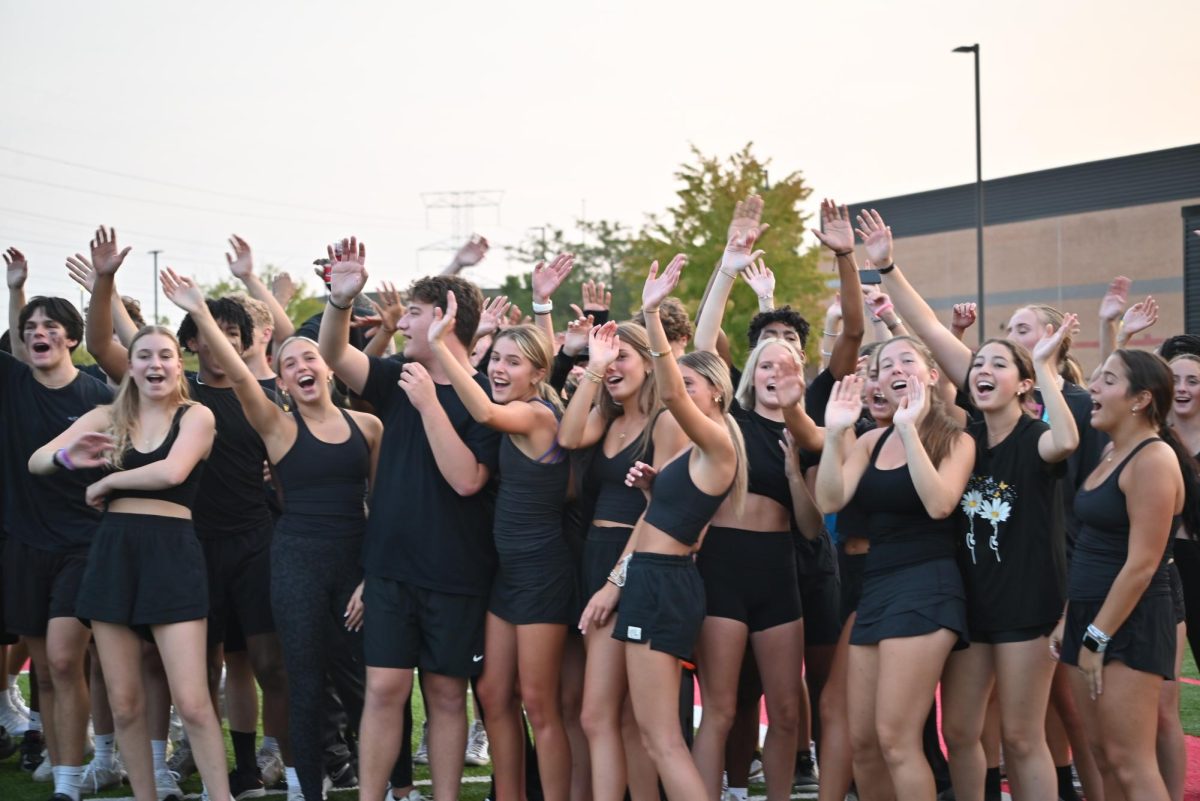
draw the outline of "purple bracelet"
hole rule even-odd
[[[76,467],[70,459],[66,448],[61,448],[56,452],[55,457],[61,465],[69,471],[75,471]]]

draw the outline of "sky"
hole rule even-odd
[[[861,201],[974,181],[973,57],[950,52],[957,45],[981,43],[984,179],[1200,142],[1200,4],[1196,0],[989,2],[967,0],[845,3],[582,0],[511,2],[203,2],[0,0],[0,114],[0,247],[18,246],[32,261],[28,292],[79,297],[63,266],[65,255],[85,250],[96,224],[115,225],[120,243],[134,248],[117,278],[120,289],[153,304],[152,249],[162,249],[161,263],[211,283],[224,276],[227,235],[237,233],[252,243],[258,265],[276,264],[318,289],[310,264],[332,239],[354,234],[367,243],[371,279],[402,283],[443,266],[451,253],[436,249],[457,233],[480,232],[494,244],[487,261],[467,274],[487,286],[528,267],[503,252],[542,224],[572,229],[575,219],[611,219],[633,226],[672,203],[676,170],[693,148],[724,157],[750,142],[778,176],[800,170],[813,190],[810,211],[822,196]],[[460,214],[424,206],[428,193],[471,190],[500,192],[501,204]],[[180,316],[162,297],[159,310],[176,321]]]

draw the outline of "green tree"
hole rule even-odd
[[[295,281],[296,291],[285,308],[289,319],[298,325],[324,309],[324,299],[315,295],[309,287],[299,279]],[[218,282],[201,286],[208,297],[219,298],[234,292],[245,291],[245,287],[236,279],[231,276],[225,276]],[[275,277],[282,271],[276,265],[266,265],[260,276],[263,282],[270,287]]]

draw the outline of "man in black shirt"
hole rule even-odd
[[[350,239],[335,259],[329,296],[320,331],[321,354],[343,381],[373,405],[386,424],[364,548],[366,622],[364,644],[367,667],[367,702],[362,721],[359,764],[360,794],[362,798],[380,798],[400,748],[400,719],[411,689],[414,667],[422,669],[422,686],[430,725],[429,754],[436,801],[453,801],[458,798],[467,736],[465,703],[467,680],[482,671],[483,627],[494,563],[489,492],[485,492],[497,466],[499,436],[471,418],[429,350],[426,334],[430,323],[444,312],[449,290],[459,299],[455,335],[447,344],[466,368],[470,343],[478,323],[483,296],[473,284],[458,277],[442,276],[420,279],[410,289],[407,309],[397,327],[407,337],[403,361],[370,358],[349,345],[348,329],[353,301],[366,285],[365,248]]]
[[[6,631],[25,637],[35,666],[46,745],[55,770],[55,792],[79,799],[89,703],[83,663],[91,632],[74,616],[75,599],[99,513],[85,504],[85,488],[101,477],[97,471],[64,469],[54,476],[32,476],[27,463],[33,452],[63,432],[75,420],[98,405],[112,402],[113,393],[105,384],[76,370],[70,356],[83,338],[83,318],[70,302],[62,298],[36,297],[21,308],[15,330],[21,334],[14,347],[29,363],[0,352],[0,422],[5,486],[3,592]],[[9,283],[13,304],[23,300],[24,270],[16,282],[10,264]]]

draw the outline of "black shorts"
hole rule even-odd
[[[554,546],[531,554],[513,555],[499,554],[497,572],[494,576],[488,610],[511,625],[550,624],[570,625],[576,606],[576,573],[566,545],[560,538]]]
[[[966,647],[968,630],[964,587],[958,566],[952,557],[897,567],[892,570],[865,575],[863,589],[850,639],[851,645],[874,645],[887,639],[921,636],[944,628],[955,632],[959,638],[958,647]]]
[[[865,566],[867,557],[866,553],[850,555],[845,552],[839,543],[838,552],[838,558],[840,578],[840,587],[839,616],[843,625],[852,613],[856,612],[862,593]]]
[[[626,582],[621,594],[621,601],[612,635],[614,639],[627,642],[649,644],[650,648],[686,660],[691,659],[706,611],[704,586],[692,555],[678,556],[636,552],[628,564]]]
[[[4,601],[4,582],[3,578],[4,574],[4,554],[6,549],[7,539],[0,528],[0,646],[15,644],[19,641],[19,636],[8,633],[5,628]]]
[[[836,645],[841,633],[841,593],[837,565],[836,549],[827,531],[823,529],[816,539],[810,541],[801,537],[795,537],[795,550],[799,588],[805,621],[805,647]]]
[[[5,628],[9,634],[36,637],[46,637],[48,621],[55,617],[76,617],[76,603],[88,556],[87,548],[61,552],[44,550],[32,547],[10,536],[5,544],[4,559],[4,602]]]
[[[1123,625],[1113,634],[1104,655],[1104,663],[1118,661],[1133,669],[1161,676],[1169,681],[1175,679],[1177,625],[1174,618],[1173,602],[1169,593],[1158,592],[1152,595],[1143,595]],[[1103,601],[1068,601],[1060,661],[1069,665],[1077,666],[1084,633],[1099,612]]]
[[[91,545],[75,611],[79,619],[131,626],[145,634],[149,626],[204,619],[208,612],[208,597],[203,554],[191,520],[154,515],[109,513],[103,516]]]
[[[802,606],[795,565],[795,549],[791,532],[756,532],[730,528],[710,526],[696,560],[705,591],[707,616],[732,619],[746,624],[751,632],[757,632],[802,619]]]
[[[207,572],[209,603],[208,643],[212,645],[225,642],[230,633],[231,623],[235,621],[242,643],[232,642],[234,651],[239,644],[244,648],[244,638],[275,631],[270,596],[270,547],[273,525],[268,521],[262,527],[233,535],[201,537],[200,542],[204,553]]]
[[[1168,564],[1168,568],[1171,591],[1176,624],[1182,623],[1186,621],[1186,606],[1183,585],[1180,573],[1173,558]]]
[[[982,631],[972,628],[970,632],[970,641],[974,643],[989,644],[993,645],[1025,642],[1049,636],[1057,626],[1058,619],[1034,626],[1002,630]]]
[[[582,573],[584,606],[595,593],[605,585],[608,576],[617,565],[632,533],[632,527],[603,527],[591,526],[584,544]]]
[[[484,648],[484,627],[488,602],[487,596],[473,596],[439,592],[383,577],[368,575],[365,579],[364,596],[364,650],[366,666],[372,667],[411,669],[416,668],[436,674],[469,679],[482,672]]]

